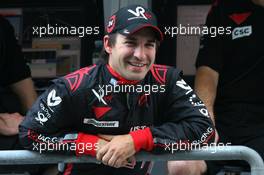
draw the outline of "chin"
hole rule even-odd
[[[126,79],[130,80],[141,80],[145,78],[145,75],[133,75],[135,76],[130,76],[130,77]]]

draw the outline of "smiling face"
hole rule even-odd
[[[157,44],[155,36],[153,30],[148,28],[140,30],[132,35],[126,36],[117,33],[115,45],[111,45],[109,42],[109,37],[107,34],[104,38],[104,46],[106,51],[109,55],[109,65],[118,73],[124,78],[128,80],[143,80],[155,60],[156,50]]]

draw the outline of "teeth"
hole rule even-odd
[[[143,67],[145,65],[143,64],[131,63],[131,65],[139,67]]]

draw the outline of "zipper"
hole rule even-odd
[[[131,109],[129,100],[130,98],[129,97],[129,93],[126,93],[126,97],[127,107],[130,112],[130,108]]]

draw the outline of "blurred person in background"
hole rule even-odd
[[[214,38],[209,35],[204,35],[201,39],[200,48],[196,64],[197,70],[195,80],[195,91],[203,101],[207,107],[219,135],[219,143],[230,143],[233,145],[242,145],[247,146],[255,150],[264,158],[264,99],[264,95],[262,91],[264,88],[264,69],[264,49],[263,45],[264,41],[264,0],[231,0],[218,0],[213,3],[211,10],[207,16],[206,27],[231,27],[232,33],[229,35],[218,35]],[[245,171],[249,168],[245,162],[239,161],[185,161],[179,162],[173,161],[168,163],[169,174],[174,175],[183,174],[196,175],[205,173],[214,175],[226,165],[245,167]]]

